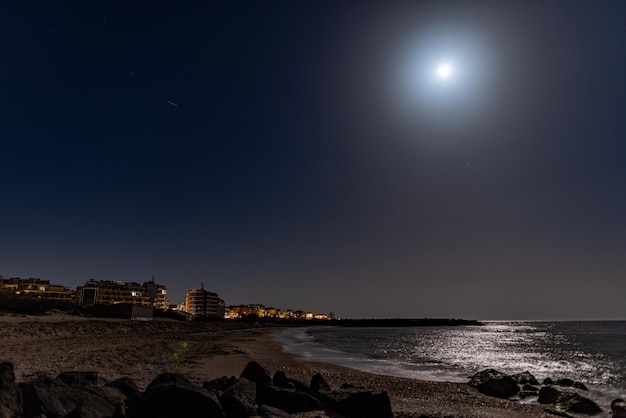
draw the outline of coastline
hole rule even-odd
[[[256,361],[272,373],[281,370],[289,377],[308,383],[314,374],[320,373],[334,389],[344,383],[388,391],[396,417],[418,417],[422,415],[433,417],[555,417],[553,413],[539,405],[524,404],[485,396],[464,383],[434,382],[372,374],[331,364],[314,363],[287,353],[274,341],[272,333],[282,328],[262,325],[239,323],[190,323],[162,320],[147,322],[91,319],[53,315],[43,317],[21,318],[0,317],[0,337],[3,347],[1,360],[14,363],[17,381],[26,381],[41,372],[54,377],[60,372],[72,370],[95,371],[108,380],[124,376],[132,377],[142,389],[158,374],[165,371],[181,373],[196,384],[224,376],[238,376],[249,361]],[[300,413],[297,417],[324,416],[317,412],[312,415]]]

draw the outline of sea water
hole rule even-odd
[[[372,373],[426,380],[467,382],[470,375],[489,367],[510,374],[529,371],[541,382],[545,378],[569,378],[583,383],[590,389],[584,395],[596,401],[605,411],[613,399],[626,396],[626,321],[583,321],[579,322],[489,322],[481,326],[389,328],[328,327],[290,328],[275,336],[277,342],[288,352],[304,358],[309,361],[336,364]]]

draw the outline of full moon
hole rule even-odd
[[[437,67],[436,66],[435,73],[438,79],[443,80],[449,79],[452,76],[453,72],[453,67],[448,63],[441,63]]]

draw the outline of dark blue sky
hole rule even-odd
[[[300,2],[267,0],[214,2],[2,2],[0,16],[0,274],[7,277],[39,277],[74,287],[91,278],[143,282],[154,276],[169,287],[172,302],[181,302],[187,289],[204,284],[230,304],[255,303],[339,314],[345,317],[448,317],[553,319],[570,318],[626,318],[623,299],[626,264],[626,3],[622,1],[461,2]],[[456,71],[447,83],[435,78],[432,70],[442,59],[453,63]]]

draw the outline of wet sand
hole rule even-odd
[[[221,323],[180,322],[169,320],[157,320],[146,322],[119,320],[102,320],[56,315],[41,317],[0,317],[0,361],[13,361],[18,381],[24,381],[40,372],[55,377],[59,372],[68,370],[97,371],[103,378],[112,379],[123,376],[132,377],[142,389],[159,373],[166,371],[182,373],[193,382],[201,384],[205,381],[224,376],[238,376],[249,361],[256,360],[272,373],[282,369],[289,377],[308,383],[313,374],[320,373],[334,389],[344,383],[384,390],[389,393],[396,417],[418,417],[422,415],[436,417],[555,417],[544,407],[488,397],[461,383],[433,382],[377,375],[333,365],[310,362],[283,352],[273,341],[272,333],[279,329],[273,326],[229,322]],[[320,412],[296,415],[301,418],[327,416]]]

